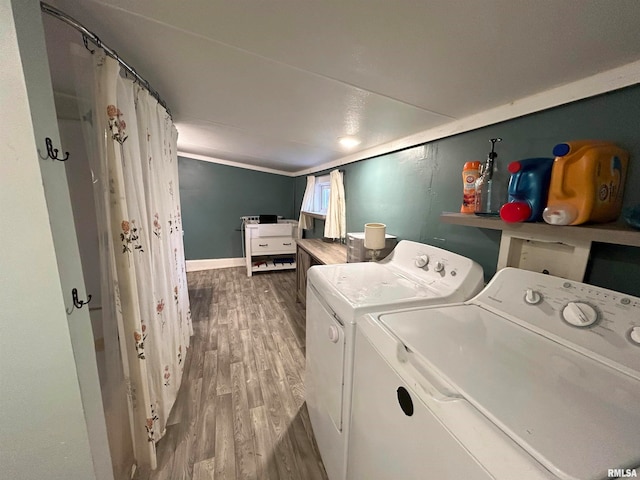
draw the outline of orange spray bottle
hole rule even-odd
[[[462,171],[463,187],[463,200],[460,212],[463,213],[475,213],[476,193],[476,181],[479,176],[480,162],[478,161],[470,161],[465,163]]]

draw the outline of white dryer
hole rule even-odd
[[[432,246],[404,240],[398,243],[394,251],[383,261],[375,262],[317,266],[311,267],[308,273],[306,319],[306,360],[305,397],[315,437],[330,480],[345,480],[346,468],[350,411],[354,337],[357,318],[367,312],[385,311],[414,306],[439,304],[464,301],[479,292],[484,284],[482,268],[470,259]]]
[[[357,324],[348,469],[349,480],[443,479],[595,480],[640,477],[640,299],[597,287],[537,273],[509,268],[499,271],[482,293],[464,304],[430,307],[364,316]]]

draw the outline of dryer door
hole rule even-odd
[[[424,403],[413,388],[412,383],[401,378],[363,333],[359,321],[356,336],[353,393],[349,439],[347,478],[351,480],[377,480],[400,479],[413,480],[436,479],[463,479],[486,480],[494,479],[458,441]],[[457,404],[464,401],[454,399],[449,401],[439,400],[435,402],[455,411]]]
[[[307,294],[306,345],[306,377],[305,381],[306,397],[309,410],[314,412],[313,416],[329,416],[334,426],[338,431],[342,431],[342,420],[344,373],[345,339],[344,328],[329,309],[322,303],[315,289],[309,288]],[[314,431],[318,428],[314,423]]]

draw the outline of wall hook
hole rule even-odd
[[[74,308],[78,308],[79,309],[86,305],[91,301],[92,297],[92,295],[87,295],[87,300],[85,301],[79,300],[78,296],[78,292],[76,288],[72,288],[72,295],[73,305],[70,310],[68,308],[66,311],[69,315],[73,312]]]
[[[65,157],[63,158],[58,158],[58,154],[59,150],[54,148],[53,149],[52,140],[48,137],[46,137],[45,141],[47,149],[47,156],[53,160],[66,161],[69,157],[69,152],[65,152]]]

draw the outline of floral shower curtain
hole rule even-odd
[[[78,97],[90,100],[83,110],[83,124],[93,176],[100,244],[103,309],[103,325],[108,368],[117,366],[123,370],[126,383],[131,435],[135,459],[137,465],[156,468],[155,443],[164,435],[168,415],[175,401],[183,372],[184,360],[192,332],[183,246],[176,149],[177,132],[168,113],[145,89],[121,75],[119,63],[106,55],[94,54],[92,69],[77,74],[78,84],[86,91]],[[109,352],[119,354],[120,358],[108,358]]]

